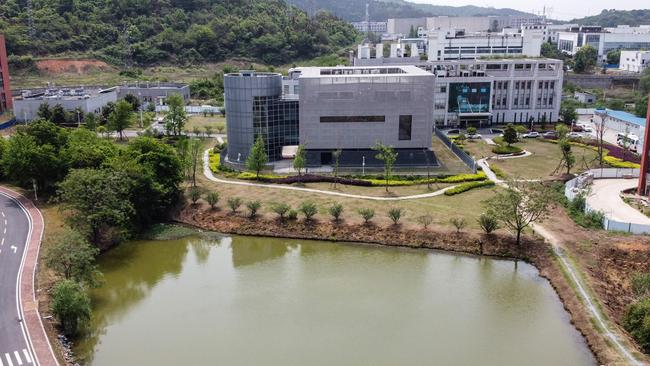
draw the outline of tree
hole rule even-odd
[[[54,240],[54,244],[48,248],[45,254],[44,259],[46,266],[53,270],[61,277],[67,280],[73,280],[80,283],[85,283],[91,286],[97,286],[100,274],[96,264],[95,259],[99,252],[97,248],[91,245],[83,235],[76,231],[68,229],[61,235]]]
[[[62,331],[67,336],[75,336],[86,321],[90,320],[91,312],[90,299],[81,285],[71,280],[63,280],[55,285],[52,292],[52,303],[51,308],[52,312],[58,320]]]
[[[59,197],[61,201],[61,210],[67,213],[67,220],[71,227],[83,233],[87,233],[92,243],[98,245],[103,239],[103,235],[116,231],[118,236],[129,232],[135,212],[134,208],[130,201],[130,181],[126,175],[120,172],[106,169],[76,169],[71,171],[65,179],[59,186]]]
[[[336,188],[338,183],[339,168],[340,162],[340,158],[342,153],[342,149],[337,149],[332,153],[334,161],[334,167],[333,171],[334,175],[334,188]]]
[[[61,177],[64,173],[61,159],[56,148],[49,144],[39,144],[35,137],[25,134],[20,133],[10,138],[2,157],[2,165],[5,176],[12,181],[17,182],[20,186],[31,188],[34,182],[41,189],[48,189],[54,185]]]
[[[604,144],[605,144],[604,137],[605,133],[607,129],[605,123],[605,116],[600,116],[599,121],[595,121],[594,126],[594,130],[596,135],[597,147],[597,151],[599,162],[599,166],[603,167],[605,153]]]
[[[201,141],[197,138],[193,138],[190,140],[189,147],[190,169],[192,181],[192,185],[196,187],[196,173],[201,164],[201,156],[202,158],[201,149],[201,145],[202,147]]]
[[[450,219],[450,223],[456,228],[456,232],[459,233],[461,232],[464,227],[465,229],[465,227],[467,223],[465,218],[459,217],[454,217]]]
[[[167,104],[169,108],[168,112],[164,118],[166,129],[176,136],[180,135],[183,130],[188,118],[185,109],[185,102],[183,98],[180,94],[172,94],[167,97]]]
[[[508,124],[504,130],[503,137],[503,141],[507,143],[508,146],[510,146],[518,141],[517,135],[517,131],[516,130],[512,124]]]
[[[548,213],[553,201],[553,193],[551,189],[540,183],[532,183],[513,180],[508,182],[505,189],[497,190],[492,197],[482,202],[486,208],[486,214],[494,218],[516,233],[516,243],[519,248],[521,241],[521,232],[532,223],[545,218]]]
[[[398,153],[390,146],[386,146],[379,142],[378,141],[372,149],[378,152],[374,157],[384,162],[384,172],[385,186],[386,192],[388,192],[389,182],[390,178],[392,174],[392,169],[395,162],[397,158]]]
[[[575,164],[575,157],[572,151],[571,144],[568,138],[564,138],[559,141],[559,146],[561,150],[562,156],[562,164],[560,164],[566,168],[566,174],[570,174],[572,168]]]
[[[619,99],[611,99],[607,102],[607,106],[609,109],[618,110],[624,110],[625,108],[625,103],[623,100]]]
[[[91,131],[95,131],[98,126],[97,121],[97,116],[93,113],[88,112],[84,117],[84,127],[89,130]]]
[[[498,229],[498,223],[497,219],[491,216],[484,213],[482,214],[481,214],[478,220],[479,225],[483,231],[487,234],[490,234],[497,229]]]
[[[620,58],[621,52],[620,48],[615,50],[610,50],[607,54],[607,63],[611,65],[616,63],[616,65],[620,63]]]
[[[257,212],[261,207],[262,206],[260,201],[258,200],[254,200],[246,203],[246,207],[248,208],[249,212],[249,216],[250,218],[254,218],[257,214]]]
[[[299,176],[301,175],[301,170],[305,168],[306,164],[306,152],[303,144],[300,144],[297,149],[295,155],[293,162],[293,168],[297,171]]]
[[[639,117],[646,117],[646,116],[648,109],[648,97],[647,95],[645,96],[641,96],[636,99],[635,106],[635,114]]]
[[[134,116],[131,104],[123,100],[119,100],[116,104],[114,109],[109,116],[109,121],[108,125],[109,129],[118,133],[120,140],[123,140],[123,131],[132,125]]]
[[[388,212],[388,217],[390,218],[394,225],[398,225],[399,222],[404,212],[405,211],[401,208],[390,208]]]
[[[329,207],[328,211],[334,220],[334,221],[338,223],[342,214],[344,209],[342,205],[339,203],[335,203]]]
[[[429,228],[427,227],[432,224],[433,220],[433,217],[430,215],[422,215],[417,218],[418,223],[423,226],[423,227],[425,230]]]
[[[283,202],[281,203],[276,203],[272,204],[271,208],[273,212],[277,214],[280,220],[280,221],[284,221],[285,216],[289,210],[292,208],[287,204]]]
[[[125,95],[123,99],[131,105],[133,111],[135,112],[139,110],[141,104],[138,98],[134,95],[130,93],[126,95]]]
[[[56,104],[52,109],[51,117],[50,118],[51,122],[52,122],[58,125],[65,124],[66,122],[66,112],[61,104]]]
[[[242,202],[241,198],[237,197],[230,197],[227,202],[233,214],[236,213],[240,206],[241,206]]]
[[[268,157],[265,150],[265,146],[264,141],[261,135],[258,135],[257,139],[253,145],[249,154],[246,161],[246,168],[256,173],[256,179],[259,179],[260,172],[265,166],[268,160]]]
[[[475,135],[477,132],[477,128],[475,127],[468,127],[467,130],[467,134],[470,135]]]
[[[564,123],[568,124],[572,124],[577,118],[576,107],[576,102],[574,101],[566,100],[561,102],[560,115]]]
[[[215,191],[207,193],[205,198],[208,203],[213,210],[214,210],[220,198],[220,194],[217,192],[213,192]]]
[[[199,126],[194,126],[192,130],[193,133],[195,138],[201,137],[201,130]]]
[[[196,204],[200,198],[202,193],[199,187],[195,186],[191,186],[190,188],[189,186],[188,192],[191,202],[192,200],[192,205],[196,205]]]
[[[205,125],[204,128],[206,137],[210,138],[213,132],[213,127],[210,125]]]
[[[574,72],[579,73],[589,72],[596,64],[597,60],[598,52],[595,48],[590,45],[584,45],[577,51],[574,57]]]
[[[311,201],[303,201],[298,208],[298,211],[302,213],[305,217],[305,221],[311,221],[314,215],[315,216],[316,215],[318,211],[317,207],[315,203]]]
[[[375,213],[374,209],[368,208],[362,208],[358,209],[358,211],[359,215],[363,218],[365,225],[369,224],[373,217],[374,217]]]
[[[640,78],[639,83],[639,89],[641,93],[647,96],[648,93],[650,93],[650,68],[646,68],[643,74]]]
[[[81,168],[100,168],[104,163],[118,155],[118,149],[114,144],[99,137],[96,133],[86,129],[76,129],[70,133],[66,144],[60,152],[60,156],[68,168],[76,169]]]
[[[562,139],[567,138],[567,137],[569,133],[569,128],[564,124],[557,124],[555,128],[555,129],[558,139]]]
[[[52,112],[48,103],[43,103],[39,105],[39,107],[37,113],[38,118],[44,120],[50,121],[52,117]]]

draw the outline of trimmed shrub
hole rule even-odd
[[[484,213],[479,217],[478,222],[480,226],[486,234],[489,234],[496,230],[499,226],[498,222],[495,218]]]
[[[455,217],[450,219],[450,223],[456,228],[457,233],[460,233],[463,228],[465,228],[465,227],[467,223],[465,218],[464,218]]]
[[[394,225],[397,225],[402,216],[404,212],[405,211],[401,208],[390,208],[388,212],[388,216],[393,222]]]
[[[249,216],[250,218],[254,218],[257,214],[258,210],[260,209],[262,205],[260,201],[256,200],[252,201],[250,201],[246,203],[246,207],[248,208],[249,212]]]
[[[272,211],[277,214],[280,220],[284,220],[285,216],[291,209],[289,205],[285,203],[273,203],[271,207]]]
[[[287,219],[290,220],[297,220],[298,216],[298,214],[297,210],[293,209],[290,209],[287,213]]]
[[[333,217],[334,221],[338,222],[343,211],[343,206],[339,203],[334,203],[333,205],[329,207],[328,211],[331,216]]]
[[[358,209],[358,211],[359,215],[363,218],[365,224],[367,224],[371,221],[375,214],[375,213],[374,209],[368,208],[362,208]]]
[[[241,205],[242,203],[242,199],[238,197],[230,197],[227,202],[232,212],[232,213],[236,213]]]
[[[201,191],[199,187],[193,186],[188,189],[188,194],[192,203],[192,204],[196,204],[201,197]]]
[[[216,206],[220,198],[220,194],[217,192],[208,192],[205,198],[208,203],[213,210]]]
[[[458,185],[457,186],[447,190],[443,193],[447,196],[451,196],[455,195],[477,188],[493,186],[495,182],[488,180],[480,181],[463,183]]]
[[[300,204],[298,211],[302,213],[305,217],[305,221],[309,221],[317,214],[318,210],[317,207],[315,203],[310,201],[305,201]]]
[[[433,217],[430,215],[422,215],[417,218],[417,222],[421,225],[422,225],[424,229],[427,229],[429,225],[433,222]]]
[[[499,145],[492,148],[492,152],[499,155],[514,154],[520,153],[524,151],[519,147],[511,145],[510,146],[506,145]]]
[[[625,161],[621,159],[611,156],[608,155],[603,158],[604,162],[611,166],[611,167],[618,168],[626,168],[639,169],[641,165],[633,162]]]

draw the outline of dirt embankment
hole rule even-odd
[[[344,222],[338,223],[323,220],[306,223],[302,221],[280,221],[261,218],[251,219],[223,210],[211,210],[204,206],[186,206],[174,218],[179,222],[206,230],[210,230],[231,234],[279,237],[367,243],[398,247],[432,249],[473,254],[482,254],[491,256],[522,259],[536,266],[540,271],[540,275],[548,279],[560,297],[566,309],[571,315],[571,321],[583,335],[588,345],[601,364],[612,364],[618,361],[617,356],[590,322],[590,317],[556,262],[553,258],[548,244],[539,239],[526,237],[521,248],[517,249],[514,239],[508,235],[499,234],[487,236],[483,234],[467,232],[458,233],[451,231],[431,230],[404,228],[400,226],[383,226],[348,224]]]
[[[81,74],[87,74],[96,71],[110,71],[115,69],[114,67],[100,60],[88,59],[83,59],[79,60],[73,59],[45,59],[43,60],[36,61],[36,67],[40,72],[50,74],[70,73]]]

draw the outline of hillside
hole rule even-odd
[[[627,11],[623,10],[604,10],[598,15],[571,20],[570,23],[575,23],[589,25],[598,25],[606,27],[614,27],[618,25],[627,25],[634,26],[650,24],[650,9],[641,9],[637,10],[631,10]]]
[[[444,6],[425,4],[418,4],[409,2],[402,0],[391,0],[389,1],[371,1],[369,7],[371,20],[376,21],[385,21],[389,18],[418,17],[435,16],[473,16],[496,15],[518,15],[527,13],[508,8],[498,9],[489,7],[469,6]],[[288,2],[297,6],[312,14],[320,10],[324,10],[344,19],[350,21],[359,21],[364,19],[365,15],[365,5],[368,0],[288,0]]]
[[[95,57],[116,65],[130,65],[143,66],[162,63],[184,64],[221,61],[233,57],[249,57],[267,64],[282,64],[298,59],[307,59],[331,53],[354,43],[359,35],[350,25],[327,13],[320,13],[313,17],[281,0],[83,0],[33,0],[31,27],[24,0],[1,0],[0,5],[0,30],[6,35],[9,54],[42,56],[75,53]]]

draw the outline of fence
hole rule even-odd
[[[476,161],[463,150],[457,146],[450,140],[446,134],[437,128],[434,129],[435,134],[455,155],[466,165],[471,169],[474,174],[477,170],[476,165]]]
[[[604,213],[603,228],[608,231],[614,231],[625,232],[635,234],[650,234],[650,225],[637,224],[628,222],[620,222],[607,217],[607,213]],[[630,178],[638,178],[640,173],[640,169],[629,169],[607,168],[601,169],[593,169],[586,172],[592,174],[594,179]],[[577,177],[565,183],[565,195],[571,202],[581,193],[577,188],[579,184],[581,177]],[[585,212],[595,211],[586,201],[585,203]]]
[[[220,114],[221,112],[221,108],[212,106],[185,106],[185,111],[190,114],[201,114],[205,113]],[[156,105],[156,112],[168,112],[170,107],[166,105]]]

